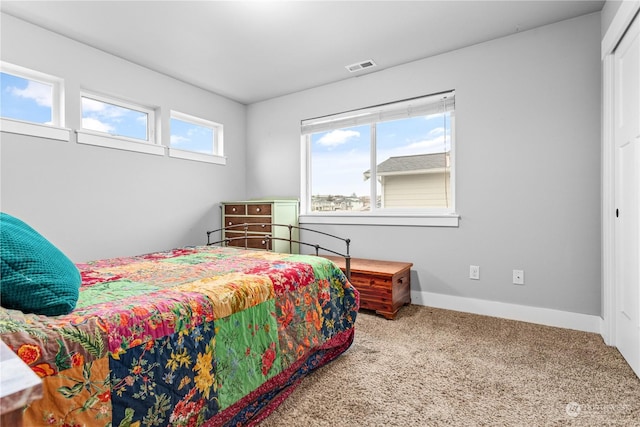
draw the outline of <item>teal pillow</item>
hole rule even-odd
[[[81,277],[76,265],[57,248],[31,227],[13,216],[0,212],[0,261],[1,265],[0,292],[2,307],[51,316],[67,314],[75,308],[78,299]]]

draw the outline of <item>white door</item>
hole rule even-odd
[[[616,346],[640,378],[640,192],[640,19],[636,17],[614,52],[615,91],[614,96],[615,168],[615,197],[616,207],[615,234],[615,246],[616,328]]]

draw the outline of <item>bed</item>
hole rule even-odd
[[[24,411],[24,424],[28,426],[111,426],[115,427],[255,425],[265,418],[290,394],[301,379],[346,351],[353,341],[359,297],[341,270],[324,258],[311,255],[287,254],[205,245],[135,256],[95,261],[75,265],[81,281],[76,301],[70,312],[63,314],[40,314],[5,306],[11,295],[5,295],[5,289],[14,288],[3,282],[3,306],[0,310],[0,332],[2,340],[43,380],[44,399],[31,403]],[[3,222],[3,239],[8,226]],[[6,265],[3,252],[3,275]]]

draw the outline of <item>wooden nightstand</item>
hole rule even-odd
[[[360,293],[360,308],[372,310],[388,319],[394,319],[399,309],[403,306],[411,303],[410,286],[410,270],[413,263],[384,261],[355,258],[351,258],[351,282]],[[345,261],[343,257],[322,255],[329,259],[345,272]]]

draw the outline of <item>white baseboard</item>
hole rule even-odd
[[[602,318],[598,316],[563,311],[552,309],[528,306],[492,301],[434,293],[417,291],[410,291],[413,304],[495,317],[557,327],[601,334],[602,330]]]

